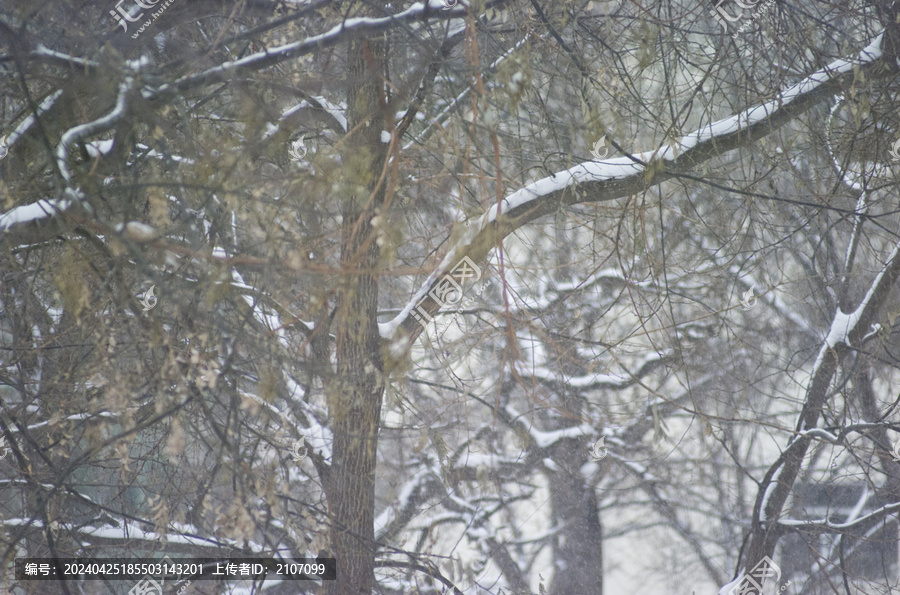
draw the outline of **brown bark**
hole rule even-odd
[[[381,175],[387,154],[379,134],[383,128],[385,42],[379,39],[352,41],[349,48],[350,80],[348,96],[348,119],[351,132],[345,160],[349,193],[342,210],[343,221],[341,263],[346,273],[336,319],[337,383],[331,383],[328,396],[334,439],[330,494],[333,551],[338,563],[337,580],[328,586],[328,594],[370,594],[374,586],[374,490],[378,426],[384,386],[376,316],[378,279],[375,269],[378,263],[379,251],[371,223],[376,207],[384,203],[385,185]]]

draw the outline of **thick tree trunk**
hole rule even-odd
[[[559,468],[549,485],[554,523],[562,528],[554,543],[555,555],[558,565],[548,592],[552,595],[566,595],[574,593],[588,593],[599,595],[603,594],[602,531],[596,497],[592,488],[580,472],[580,468],[586,461],[578,443],[565,445],[563,452],[568,456],[559,456],[552,458]]]
[[[602,530],[596,498],[592,489],[579,474],[565,470],[556,476],[559,481],[551,483],[551,495],[557,520],[564,522],[564,528],[559,537],[557,560],[565,563],[565,568],[557,568],[549,593],[553,595],[566,595],[574,593],[589,593],[601,595],[603,591]]]
[[[380,179],[386,156],[387,145],[381,142],[380,133],[384,128],[384,102],[385,44],[383,40],[359,40],[351,43],[349,51],[350,73],[348,100],[348,118],[352,138],[346,139],[345,176],[348,192],[344,199],[341,261],[343,275],[341,296],[336,319],[337,382],[330,387],[328,398],[334,437],[332,470],[329,490],[331,511],[333,552],[338,564],[338,580],[328,585],[330,595],[371,594],[374,587],[374,490],[378,426],[384,386],[376,316],[378,285],[376,270],[379,254],[371,222],[376,210],[384,201],[384,181]]]

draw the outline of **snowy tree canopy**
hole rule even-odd
[[[0,593],[128,593],[132,583],[81,579],[47,582],[15,577],[15,558],[336,558],[336,581],[190,580],[164,586],[173,593],[483,594],[722,593],[856,593],[888,593],[900,588],[900,419],[898,409],[900,226],[896,204],[900,179],[900,6],[893,2],[697,2],[438,0],[402,3],[271,0],[128,0],[77,4],[0,2],[0,542]]]

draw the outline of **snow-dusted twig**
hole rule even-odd
[[[403,147],[403,152],[414,146],[423,144],[435,131],[439,127],[447,120],[456,108],[469,94],[474,88],[470,85],[460,93],[446,105],[438,115],[431,119],[425,129],[418,133],[414,139],[410,141]],[[487,72],[492,72],[496,70],[499,65],[528,41],[531,35],[530,31],[515,45],[500,56],[488,67]],[[540,38],[547,37],[544,33]]]
[[[567,387],[581,390],[598,389],[624,389],[634,385],[651,372],[664,364],[671,359],[671,355],[662,355],[654,353],[647,355],[635,371],[626,371],[620,374],[589,374],[578,377],[565,377],[551,370],[543,368],[532,371],[531,373],[535,380],[560,389]]]
[[[70,203],[64,199],[43,199],[34,203],[17,207],[12,209],[6,213],[0,214],[0,232],[5,232],[19,225],[32,224],[51,217],[55,214],[66,209]]]
[[[876,521],[900,510],[900,502],[896,502],[881,507],[867,514],[842,523],[833,522],[827,519],[802,520],[792,519],[785,519],[779,520],[777,524],[787,529],[794,530],[801,530],[805,532],[818,532],[822,533],[829,532],[848,532],[856,528],[866,526],[873,521]]]
[[[86,70],[89,68],[100,68],[101,64],[98,62],[61,53],[50,49],[41,44],[39,44],[36,50],[32,51],[30,55],[36,58],[50,62],[61,63],[70,66],[77,66]]]

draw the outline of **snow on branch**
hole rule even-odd
[[[289,118],[301,110],[308,108],[312,108],[327,116],[327,126],[336,133],[346,133],[348,129],[348,124],[345,105],[336,105],[323,96],[308,96],[296,105],[283,111],[280,116],[278,125],[267,123],[267,130],[263,132],[262,140],[267,139],[276,134],[282,127],[290,125]]]
[[[165,541],[167,551],[209,556],[226,556],[245,551],[249,547],[252,552],[262,552],[268,549],[265,545],[253,542],[241,543],[231,539],[201,537],[201,532],[194,527],[171,523],[166,535],[143,529],[138,522],[122,518],[116,520],[106,514],[97,519],[101,524],[92,524],[76,526],[60,522],[60,528],[79,540],[84,545],[96,545],[103,544],[121,548],[140,548],[143,541],[145,549],[158,549],[161,542]],[[0,520],[0,527],[23,527],[29,529],[39,529],[43,527],[42,520],[31,518],[11,518]]]
[[[296,42],[261,51],[236,61],[230,61],[196,74],[185,76],[172,83],[159,86],[148,98],[194,87],[223,81],[229,77],[246,70],[260,70],[286,60],[334,46],[348,39],[364,37],[387,30],[394,26],[427,19],[442,20],[465,18],[470,8],[462,4],[452,9],[443,11],[444,5],[436,0],[429,0],[428,5],[416,1],[408,9],[393,15],[377,18],[356,17],[347,19],[324,33]],[[486,4],[485,9],[504,5],[509,0],[493,0]]]
[[[64,199],[42,199],[35,203],[16,207],[5,213],[0,216],[0,232],[4,232],[16,226],[40,222],[38,221],[50,218],[56,213],[64,210],[69,206],[70,202]]]
[[[636,371],[619,374],[591,374],[575,377],[566,377],[543,367],[534,370],[531,374],[535,379],[547,384],[587,390],[588,389],[622,389],[627,388],[639,382],[641,378],[645,376],[661,365],[665,363],[667,356],[656,353],[648,353]]]
[[[312,96],[311,99],[316,103],[315,107],[324,111],[330,115],[343,132],[348,132],[348,122],[346,116],[346,109],[340,106],[333,104],[329,100],[322,96]]]
[[[479,263],[495,245],[518,228],[558,209],[560,205],[609,201],[640,192],[689,171],[704,161],[764,137],[811,107],[878,63],[882,55],[880,35],[853,60],[837,60],[786,89],[773,100],[750,108],[738,114],[703,127],[685,136],[674,144],[652,151],[599,161],[588,161],[531,183],[509,195],[497,205],[492,205],[481,217],[469,224],[460,238],[399,314],[393,320],[378,324],[382,337],[388,340],[402,339],[396,335],[401,326],[409,343],[422,332],[422,327],[409,314],[417,305],[433,317],[442,305],[428,295],[434,286],[465,257]]]
[[[869,307],[877,293],[885,293],[895,279],[893,273],[885,280],[885,275],[891,273],[900,253],[900,242],[894,247],[885,265],[870,286],[866,294],[854,311],[846,314],[839,309],[835,314],[832,324],[820,350],[815,367],[817,368],[828,351],[833,349],[839,344],[843,344],[849,347],[855,342],[851,335],[856,338],[863,336],[868,329],[868,322],[872,319],[873,309]],[[865,319],[867,324],[860,324]],[[880,307],[880,302],[875,308]]]
[[[822,428],[811,428],[813,429],[806,430],[800,433],[800,435],[817,438],[836,444],[840,444],[840,440],[838,436]]]
[[[6,145],[11,148],[18,140],[22,138],[35,122],[35,114],[31,114],[19,124],[7,138]],[[47,112],[53,105],[62,94],[64,90],[60,89],[45,98],[38,106],[36,112],[38,117]]]
[[[402,487],[393,504],[384,509],[375,520],[375,540],[379,542],[391,541],[420,511],[422,503],[426,502],[430,497],[444,493],[445,491],[441,484],[439,476],[429,466],[424,466]]]
[[[529,428],[529,433],[536,447],[540,449],[545,449],[550,447],[561,440],[570,439],[575,439],[596,436],[596,431],[592,426],[585,424],[578,426],[573,426],[553,431],[544,432],[533,427]]]
[[[133,86],[135,79],[131,76],[126,76],[124,80],[120,85],[116,105],[110,113],[96,120],[73,127],[64,133],[56,149],[56,156],[57,166],[63,178],[67,184],[71,182],[71,173],[68,169],[66,160],[68,147],[75,141],[108,129],[124,116],[126,104],[126,96]]]
[[[36,50],[32,51],[30,55],[35,58],[41,60],[45,60],[49,62],[60,63],[70,66],[77,66],[85,70],[92,68],[100,69],[102,65],[98,62],[73,56],[55,51],[48,48],[42,44],[39,44]]]
[[[900,511],[900,502],[896,502],[884,506],[870,513],[860,517],[855,518],[851,521],[840,523],[833,522],[827,519],[807,520],[785,519],[779,521],[777,525],[794,530],[802,530],[805,532],[846,532],[858,527],[864,527],[869,525],[872,521],[876,521],[890,514]]]
[[[752,567],[765,557],[773,554],[777,539],[773,539],[770,523],[777,522],[783,510],[788,497],[802,468],[806,453],[813,437],[819,437],[816,427],[830,393],[829,389],[840,364],[851,350],[851,346],[860,342],[874,322],[892,287],[900,276],[900,242],[894,246],[884,266],[872,282],[857,308],[852,313],[845,313],[838,309],[813,366],[803,405],[796,427],[796,433],[776,461],[771,465],[760,484],[753,510],[752,534],[747,556],[746,567]]]
[[[90,525],[78,528],[72,527],[69,532],[85,544],[97,545],[101,544],[120,547],[127,545],[134,548],[137,542],[145,542],[148,549],[158,548],[161,541],[165,540],[168,551],[190,553],[196,555],[200,553],[208,555],[226,555],[248,549],[253,552],[265,552],[267,548],[264,544],[253,542],[240,542],[227,538],[213,538],[201,537],[202,532],[193,527],[179,527],[172,525],[165,535],[144,529],[136,522],[123,520],[121,526],[102,526]]]

